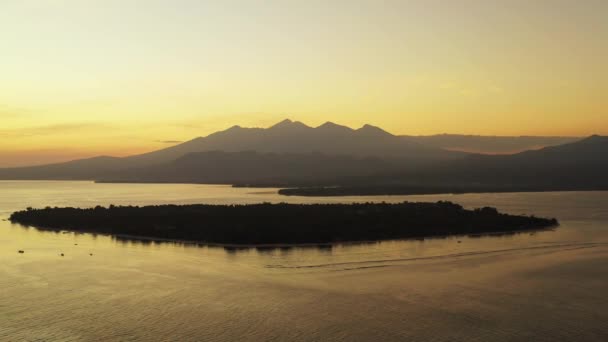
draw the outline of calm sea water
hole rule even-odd
[[[321,198],[280,197],[274,189],[235,189],[227,186],[183,185],[97,184],[85,182],[0,182],[0,341],[339,341],[386,341],[421,340],[448,341],[606,341],[608,335],[608,192],[589,192]],[[111,237],[82,234],[45,232],[4,222],[11,212],[30,206],[88,206],[116,204],[301,202],[345,202],[370,201],[453,201],[468,207],[493,206],[510,213],[557,217],[562,225],[553,231],[489,237],[461,237],[334,246],[325,248],[239,249],[117,240]]]

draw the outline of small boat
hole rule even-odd
[[[24,250],[19,250],[18,253],[23,254],[24,252]]]

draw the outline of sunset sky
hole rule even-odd
[[[368,122],[396,134],[458,133],[492,135],[556,135],[579,136],[608,133],[608,0],[563,1],[475,0],[446,1],[314,0],[255,1],[251,0],[0,0],[0,166],[43,163],[95,155],[126,155],[160,148],[235,125],[265,127],[287,117],[314,126],[329,120],[356,128]]]

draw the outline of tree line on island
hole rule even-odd
[[[556,219],[504,214],[491,207],[469,210],[450,202],[441,201],[434,203],[416,203],[410,202],[394,203],[316,204],[272,204],[268,203],[245,205],[192,205],[118,206],[87,208],[57,208],[29,209],[13,213],[10,217],[11,222],[43,229],[99,233],[112,235],[239,245],[262,244],[315,244],[357,241],[413,238],[452,235],[481,234],[495,232],[516,232],[550,227],[558,224]]]

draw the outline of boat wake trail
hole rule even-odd
[[[303,265],[266,265],[265,267],[271,269],[325,269],[340,268],[341,271],[348,270],[383,267],[396,266],[400,263],[460,258],[487,255],[497,255],[507,253],[526,251],[562,251],[596,247],[601,246],[608,246],[608,242],[591,242],[587,243],[567,243],[539,246],[534,246],[482,251],[477,251],[420,257],[407,258],[385,259],[354,261],[331,263]]]

